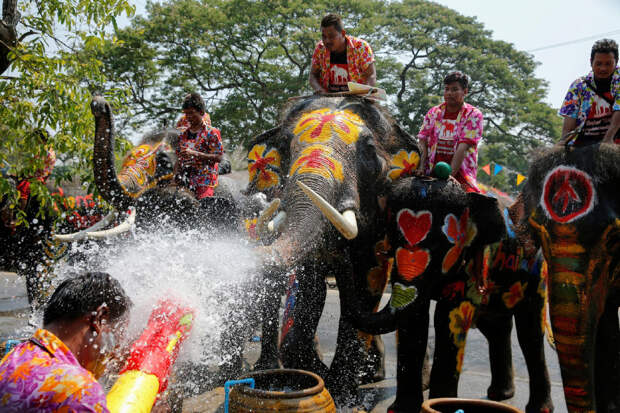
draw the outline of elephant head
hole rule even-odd
[[[597,411],[615,411],[620,405],[620,338],[618,322],[618,307],[620,303],[620,269],[618,257],[620,257],[620,198],[617,187],[620,180],[620,148],[616,145],[601,144],[577,148],[556,147],[545,152],[532,163],[527,184],[523,192],[525,206],[522,221],[528,220],[543,247],[543,252],[548,264],[550,317],[557,348],[567,405],[570,412]]]

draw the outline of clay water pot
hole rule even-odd
[[[241,377],[239,379],[252,378],[256,381],[254,390],[248,386],[239,385],[232,388],[229,395],[229,412],[234,413],[250,412],[254,413],[269,412],[298,412],[308,413],[312,412],[331,413],[336,413],[335,405],[329,393],[325,388],[322,378],[315,374],[304,370],[282,369],[256,371]]]
[[[461,409],[466,413],[523,413],[522,411],[512,406],[494,401],[478,399],[443,398],[442,398],[426,400],[422,405],[421,412],[426,413],[454,413],[456,410]]]

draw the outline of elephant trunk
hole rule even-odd
[[[595,356],[594,351],[598,322],[604,310],[606,285],[605,281],[606,261],[601,255],[601,249],[595,250],[590,254],[588,250],[578,242],[575,228],[569,225],[556,225],[553,230],[555,239],[545,247],[549,266],[550,286],[549,295],[550,317],[558,354],[566,401],[569,412],[596,411],[595,390]]]
[[[95,119],[95,138],[93,158],[93,166],[95,182],[103,198],[118,209],[122,211],[134,202],[118,179],[115,169],[114,158],[114,135],[111,108],[102,96],[95,96],[91,103],[91,110]]]

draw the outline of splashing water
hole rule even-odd
[[[207,365],[218,365],[226,355],[219,351],[221,334],[226,327],[225,322],[234,316],[236,310],[252,299],[251,294],[240,294],[257,273],[257,258],[248,242],[233,236],[214,235],[212,231],[183,231],[173,228],[161,228],[155,233],[138,232],[130,239],[123,240],[113,239],[105,243],[74,244],[72,253],[81,255],[79,262],[60,264],[55,271],[58,281],[74,273],[84,271],[105,271],[117,278],[133,302],[127,337],[130,341],[138,337],[146,325],[148,318],[159,299],[172,298],[195,309],[195,316],[191,335],[181,348],[178,361]]]

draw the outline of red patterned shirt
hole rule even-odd
[[[191,149],[208,154],[223,154],[223,148],[220,131],[216,128],[210,126],[203,120],[202,130],[194,134],[188,129],[181,133],[176,153],[177,154],[179,166],[177,179],[195,193],[196,197],[200,199],[213,195],[214,189],[218,185],[219,169],[219,162],[188,157],[180,152],[181,149]]]
[[[347,60],[348,78],[352,81],[359,83],[365,83],[362,75],[375,60],[373,52],[369,44],[364,40],[351,36],[347,35],[345,36],[347,44],[346,50]],[[316,71],[320,70],[320,83],[325,89],[329,89],[331,69],[330,56],[330,52],[324,45],[322,41],[319,41],[313,54],[312,61],[312,71]]]

